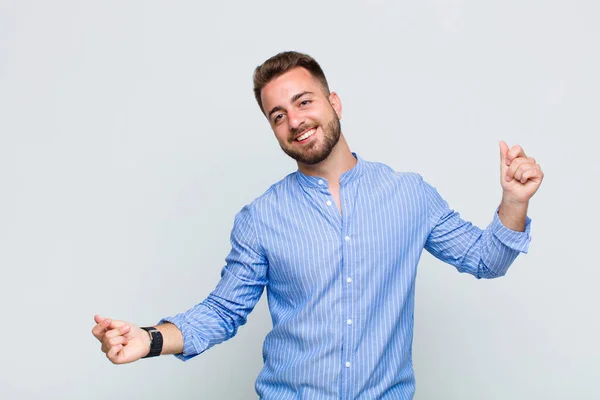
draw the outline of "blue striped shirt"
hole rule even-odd
[[[176,357],[186,360],[235,335],[239,326],[244,323],[266,287],[273,328],[266,338],[263,347],[264,366],[256,381],[256,391],[262,399],[411,399],[415,389],[412,354],[414,298],[417,267],[423,249],[458,269],[479,278],[495,278],[503,275],[520,252],[526,252],[530,241],[528,218],[525,232],[515,232],[503,226],[496,212],[491,223],[484,231],[461,219],[419,174],[396,172],[386,165],[368,162],[357,157],[357,165],[340,177],[341,214],[336,206],[325,179],[294,172],[271,187],[236,216],[231,236],[232,248],[215,290],[202,302],[184,313],[161,320],[175,324],[184,334],[184,352]]]

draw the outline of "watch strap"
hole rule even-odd
[[[149,333],[150,337],[150,349],[148,354],[141,358],[147,358],[159,356],[161,354],[163,346],[163,337],[160,331],[153,327],[140,327]]]

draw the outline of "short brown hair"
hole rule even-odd
[[[261,97],[261,91],[269,82],[296,67],[301,67],[305,69],[315,78],[321,83],[327,95],[329,94],[329,87],[323,71],[317,61],[309,55],[293,51],[286,51],[278,54],[270,58],[256,68],[253,75],[254,93],[256,100],[260,108],[264,112]]]

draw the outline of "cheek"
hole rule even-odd
[[[307,118],[313,121],[317,121],[320,123],[325,123],[327,122],[336,115],[334,109],[329,109],[331,110],[320,110],[320,112],[315,111],[307,115]]]
[[[277,127],[273,129],[274,134],[276,138],[279,142],[287,142],[288,135],[286,129],[285,129],[281,127]]]

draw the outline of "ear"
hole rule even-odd
[[[331,92],[329,96],[329,101],[330,103],[337,115],[338,119],[342,120],[342,106],[341,101],[339,97],[336,92]]]

